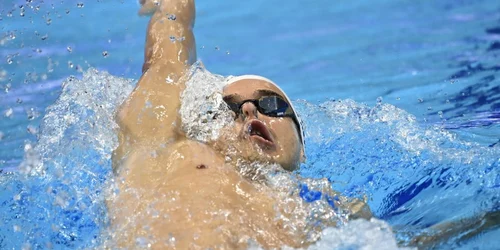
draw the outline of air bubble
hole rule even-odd
[[[40,38],[42,39],[40,40],[46,40],[48,38],[48,34],[46,34]]]
[[[46,21],[46,24],[49,25],[50,25],[52,21],[49,17]]]
[[[84,7],[84,3],[77,3],[77,7],[79,8],[83,8]]]
[[[217,50],[219,50],[221,49],[217,46],[216,45],[215,50],[219,51]]]
[[[72,53],[73,50],[72,47],[68,46],[67,49],[68,52],[71,53]]]
[[[69,68],[73,68],[74,66],[74,64],[70,61],[68,61],[68,66]]]
[[[23,100],[19,98],[17,98],[16,103],[21,104],[23,103]]]
[[[439,111],[438,114],[440,118],[443,118],[443,111]]]
[[[103,50],[102,55],[105,59],[108,55],[108,52],[107,51],[104,51]]]
[[[225,52],[227,53],[225,54],[230,55],[230,51],[229,50]]]
[[[418,101],[419,103],[423,103],[425,101],[421,98],[419,98]]]
[[[7,57],[7,64],[9,64],[9,65],[13,63],[13,61],[11,57]]]

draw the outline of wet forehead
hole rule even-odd
[[[284,93],[273,84],[263,80],[249,79],[244,79],[233,83],[224,87],[223,94],[226,95],[235,95],[244,96],[248,97],[253,95],[256,90],[269,90],[278,94],[284,97]]]

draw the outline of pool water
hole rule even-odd
[[[405,244],[409,235],[417,235],[436,223],[472,216],[499,209],[500,119],[500,4],[495,1],[468,1],[444,0],[431,3],[385,0],[345,3],[322,0],[305,2],[251,1],[207,1],[197,1],[197,22],[195,31],[199,58],[209,71],[222,75],[259,74],[274,80],[295,100],[306,127],[307,162],[296,172],[304,178],[328,178],[334,189],[349,197],[365,197],[375,215],[384,221],[352,223],[338,229],[328,228],[316,248],[379,249],[381,243],[389,248],[395,239]],[[113,111],[132,89],[141,72],[145,29],[148,19],[135,16],[139,5],[134,1],[1,1],[0,9],[0,118],[1,215],[0,248],[83,248],[99,245],[101,232],[108,225],[102,193],[110,178],[110,155],[115,145]],[[439,248],[494,249],[498,244],[499,228],[465,241],[452,238],[441,244]],[[396,233],[368,234],[363,238],[360,232],[378,232],[391,225]]]

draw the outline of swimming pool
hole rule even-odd
[[[250,2],[223,1],[198,1],[196,33],[199,57],[210,71],[223,75],[258,74],[274,79],[294,99],[300,99],[299,108],[306,121],[307,163],[299,171],[303,177],[328,178],[335,189],[349,196],[367,196],[376,215],[394,226],[405,226],[406,233],[415,233],[434,223],[498,209],[500,116],[500,63],[500,5],[494,1],[441,1],[432,3],[380,0],[367,3],[334,3],[325,0],[297,3],[258,0]],[[4,225],[0,232],[0,246],[23,246],[83,247],[91,245],[106,222],[104,209],[98,201],[101,187],[108,178],[113,137],[112,111],[131,88],[134,82],[112,76],[136,79],[140,76],[147,19],[135,16],[138,6],[135,2],[107,1],[31,1],[5,1],[0,4],[0,58],[1,111],[0,126],[0,166],[6,173],[34,167],[41,160],[47,170],[44,176],[2,180],[2,210]],[[500,232],[496,230],[464,243],[451,241],[446,244],[467,249],[475,246],[494,247]],[[113,76],[87,69],[91,67],[109,72]],[[60,87],[70,74],[77,77],[65,81],[65,91]],[[42,145],[34,148],[38,136]]]

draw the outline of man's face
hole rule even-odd
[[[239,114],[234,114],[235,119],[234,126],[223,130],[220,139],[215,143],[231,157],[240,158],[252,161],[266,161],[279,164],[284,168],[288,170],[292,170],[296,168],[300,162],[302,151],[302,147],[297,126],[292,117],[273,117],[260,113],[256,103],[250,101],[242,104]],[[263,80],[245,79],[233,83],[225,87],[223,93],[225,102],[240,103],[247,100],[256,100],[264,96],[278,96],[285,100],[284,95],[279,89],[272,84]]]

